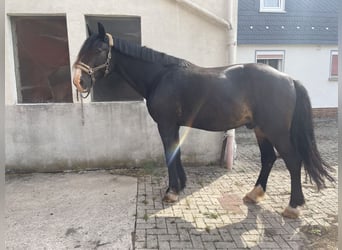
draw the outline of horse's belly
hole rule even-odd
[[[248,124],[253,124],[253,119],[249,112],[243,112],[239,113],[229,114],[229,112],[214,112],[205,114],[200,114],[193,118],[189,117],[186,121],[182,123],[183,126],[187,126],[195,128],[200,129],[211,131],[224,131],[242,126]]]

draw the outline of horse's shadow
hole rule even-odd
[[[222,226],[215,227],[214,223],[210,226],[203,228],[199,228],[196,223],[187,221],[182,218],[168,217],[164,217],[165,221],[167,225],[177,224],[180,240],[184,242],[191,242],[193,247],[201,248],[201,244],[205,248],[209,248],[214,245],[217,248],[225,248],[229,249],[236,248],[256,248],[260,249],[271,248],[275,249],[292,248],[300,248],[304,243],[297,230],[300,227],[301,219],[294,220],[282,218],[280,214],[263,208],[258,205],[253,205],[249,204],[247,207],[247,215],[233,214],[233,221]],[[170,241],[171,247],[174,246]],[[158,224],[155,225],[158,229]],[[175,247],[178,247],[176,242]]]
[[[148,194],[145,196],[145,204],[137,206],[144,209],[138,210],[137,219],[137,235],[135,244],[139,247],[156,248],[162,249],[163,243],[171,248],[182,249],[209,249],[224,248],[228,249],[239,248],[255,248],[259,249],[270,248],[276,249],[291,248],[301,248],[305,243],[299,232],[299,229],[302,223],[301,219],[286,219],[282,217],[280,213],[268,209],[267,206],[252,204],[244,204],[242,201],[242,196],[231,193],[224,193],[219,196],[210,197],[211,201],[206,203],[205,199],[199,199],[202,193],[198,194],[199,189],[192,187],[189,191],[182,195],[182,199],[174,204],[160,203],[163,194],[162,189],[158,197]],[[158,239],[158,244],[154,241],[147,239]],[[214,205],[210,207],[209,203]]]

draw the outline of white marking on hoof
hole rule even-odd
[[[297,208],[292,208],[291,206],[287,206],[283,212],[282,211],[282,216],[287,218],[296,219],[298,218],[300,214],[300,210]]]
[[[172,191],[170,191],[166,193],[163,199],[164,202],[170,203],[174,203],[174,202],[178,201],[178,196],[179,198],[178,194]]]
[[[247,193],[243,199],[244,202],[249,203],[257,203],[263,200],[265,193],[261,185],[259,184],[253,188],[253,190],[248,193]]]

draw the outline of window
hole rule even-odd
[[[256,62],[259,63],[263,63],[271,66],[276,69],[280,71],[284,71],[284,65],[285,51],[256,51]]]
[[[66,18],[61,16],[37,16],[33,17],[12,17],[11,19],[13,30],[13,34],[14,48],[16,60],[17,91],[18,95],[18,103],[36,103],[59,102],[72,102],[72,93],[68,41],[66,23]]]
[[[118,37],[129,41],[134,42],[140,45],[141,43],[141,26],[140,17],[106,17],[86,16],[86,23],[90,26],[91,30],[97,31],[97,23],[100,22],[103,24],[107,32],[113,35],[113,37]],[[113,74],[108,75],[105,83],[101,80],[96,83],[93,88],[92,97],[92,101],[121,101],[142,100],[143,98],[123,79],[116,73],[111,73]]]
[[[260,12],[285,12],[285,0],[260,0]]]
[[[338,51],[331,51],[330,62],[330,73],[329,80],[338,80]]]

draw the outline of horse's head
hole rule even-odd
[[[89,36],[82,46],[74,66],[73,82],[76,87],[80,93],[87,93],[89,94],[92,87],[96,80],[98,80],[105,76],[109,73],[112,54],[111,53],[111,49],[113,45],[113,39],[111,35],[105,32],[105,30],[102,24],[98,22],[98,33],[92,32],[88,25],[88,30]]]

